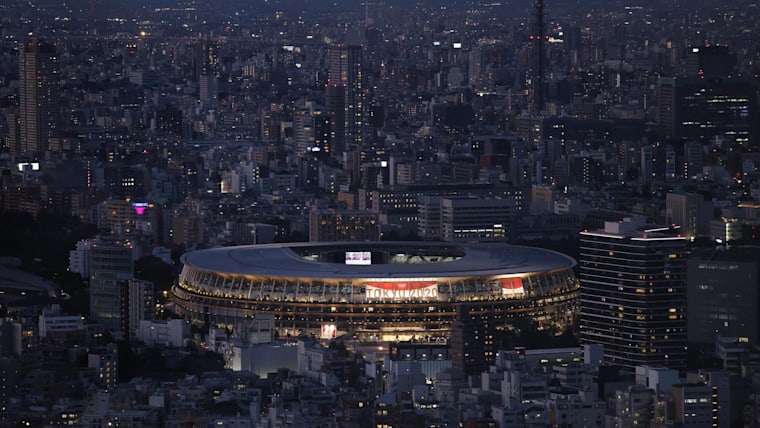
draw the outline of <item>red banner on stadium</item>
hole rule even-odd
[[[502,295],[511,295],[524,294],[524,289],[522,283],[522,279],[518,277],[513,278],[503,278],[499,280],[501,284],[502,290]]]

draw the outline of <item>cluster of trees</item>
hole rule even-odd
[[[68,272],[69,251],[73,249],[77,241],[93,237],[97,231],[97,227],[92,224],[84,223],[76,216],[67,216],[43,211],[35,216],[26,212],[0,212],[0,242],[6,243],[0,249],[0,257],[14,257],[20,259],[22,268],[48,278],[55,279]]]

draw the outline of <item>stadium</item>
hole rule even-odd
[[[504,244],[472,244],[417,242],[342,242],[338,243],[298,243],[224,247],[189,252],[182,256],[183,270],[171,293],[177,312],[194,323],[235,326],[243,320],[267,314],[274,314],[276,330],[281,334],[314,334],[325,339],[347,334],[362,340],[406,340],[417,337],[448,337],[458,306],[465,305],[471,315],[487,321],[495,328],[508,328],[517,317],[531,317],[542,328],[563,329],[576,316],[579,285],[573,271],[575,259],[549,250]]]

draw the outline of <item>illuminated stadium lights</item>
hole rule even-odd
[[[245,319],[258,314],[273,314],[280,333],[312,333],[323,337],[326,325],[330,335],[352,334],[363,340],[371,337],[386,340],[406,339],[428,335],[448,336],[458,305],[465,304],[470,312],[499,328],[507,327],[516,317],[529,316],[542,327],[562,329],[571,322],[577,311],[578,282],[573,273],[575,260],[548,250],[499,244],[461,244],[418,242],[357,242],[353,243],[303,243],[229,247],[191,252],[181,257],[184,265],[179,282],[171,292],[179,312],[193,322],[238,326]],[[363,264],[346,263],[358,257]]]

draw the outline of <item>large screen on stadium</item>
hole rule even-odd
[[[345,264],[350,265],[371,265],[371,252],[367,251],[361,251],[357,252],[345,252]]]

